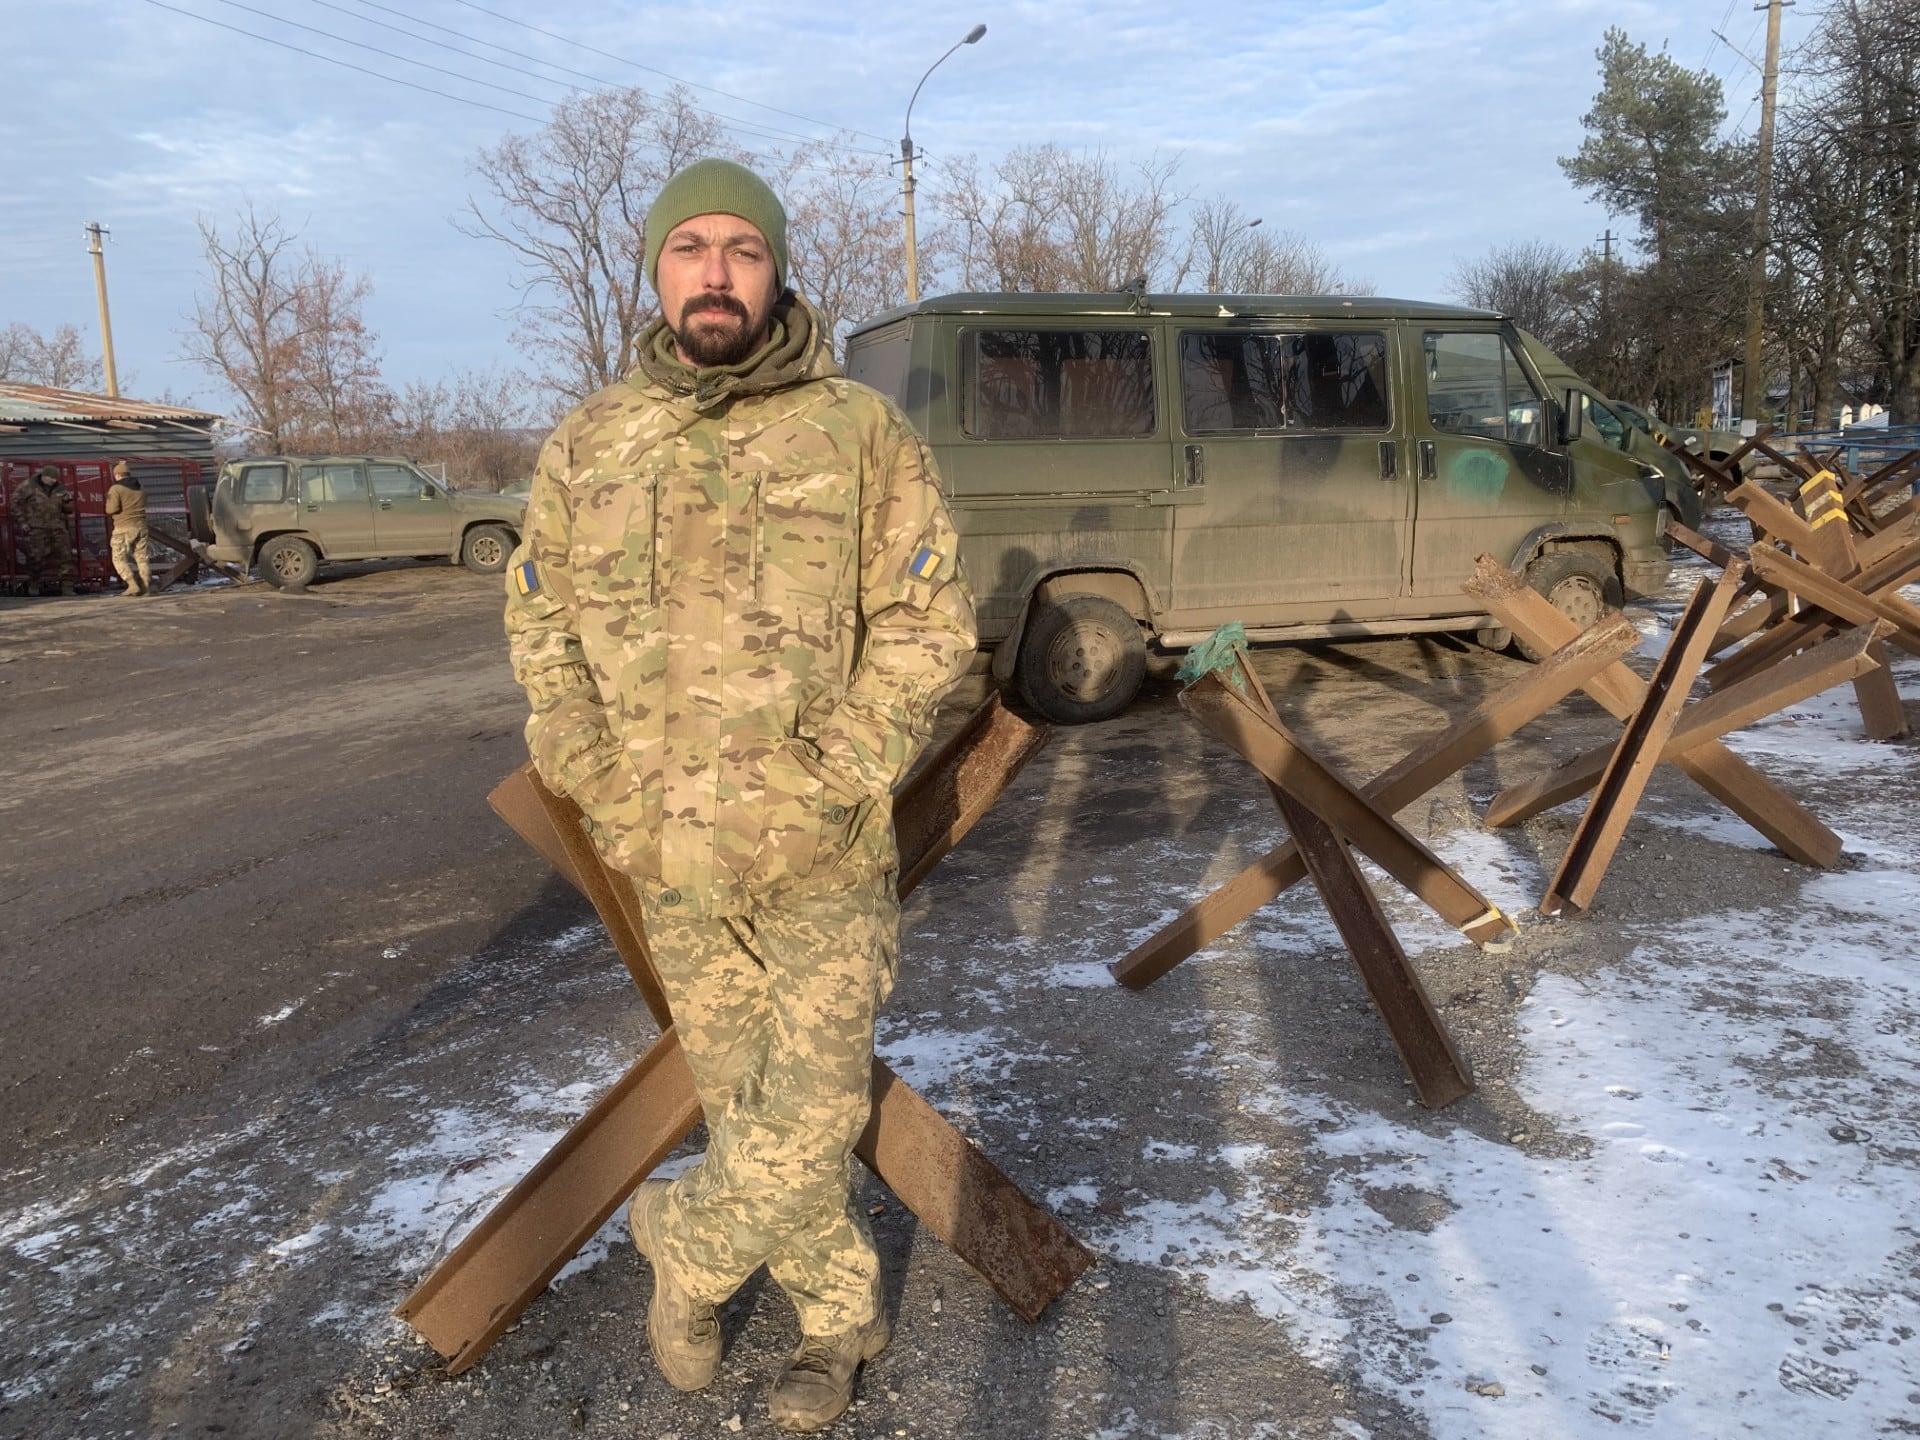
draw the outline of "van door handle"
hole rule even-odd
[[[384,511],[391,511],[393,507],[391,499],[382,499],[379,504],[379,508]]]
[[[1381,441],[1378,446],[1380,463],[1380,476],[1383,481],[1394,481],[1397,477],[1397,443],[1393,441]]]
[[[1436,478],[1437,470],[1436,441],[1423,439],[1418,442],[1419,452],[1419,481],[1430,482]]]
[[[1195,443],[1185,446],[1186,485],[1190,488],[1205,486],[1204,447]]]

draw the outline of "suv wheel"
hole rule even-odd
[[[1017,665],[1018,684],[1027,701],[1048,720],[1062,724],[1090,723],[1111,718],[1124,711],[1138,692],[1144,677],[1146,649],[1142,630],[1130,614],[1114,602],[1092,595],[1074,595],[1043,607],[1030,623],[1023,638]]]
[[[303,590],[316,576],[319,562],[318,552],[310,542],[295,536],[282,536],[267,542],[259,552],[255,566],[261,578],[273,586],[291,591]]]
[[[463,541],[461,553],[462,563],[472,571],[482,574],[499,574],[505,571],[514,542],[510,532],[498,525],[479,525],[468,531]]]
[[[196,484],[186,487],[189,538],[204,544],[212,544],[215,538],[212,522],[207,486]]]

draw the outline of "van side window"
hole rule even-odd
[[[1500,335],[1491,333],[1427,332],[1424,338],[1430,425],[1437,431],[1538,446],[1545,442],[1545,409],[1541,397]]]
[[[1152,435],[1156,427],[1151,340],[1145,333],[1096,330],[996,330],[972,332],[964,344],[963,432],[982,439],[1129,438]]]
[[[1311,333],[1286,335],[1187,331],[1181,335],[1181,375],[1185,424],[1190,435],[1236,431],[1381,429],[1388,425],[1386,336],[1380,333]]]
[[[243,470],[239,488],[241,502],[247,504],[265,504],[278,503],[284,498],[286,467],[280,464],[248,466]]]

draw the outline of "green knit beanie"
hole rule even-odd
[[[739,164],[720,158],[707,158],[678,171],[661,189],[647,213],[645,265],[647,280],[656,287],[659,254],[670,231],[693,216],[715,213],[739,216],[757,227],[768,243],[776,269],[776,283],[784,285],[788,264],[786,211],[770,187],[757,175]]]

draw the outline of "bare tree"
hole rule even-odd
[[[0,380],[95,392],[104,387],[104,370],[101,360],[90,352],[78,329],[73,324],[62,324],[46,335],[25,324],[16,322],[0,330]]]
[[[800,151],[785,169],[782,186],[789,221],[790,283],[821,310],[838,343],[847,329],[879,311],[904,303],[905,267],[898,189],[884,160],[851,150],[837,151],[822,148]],[[942,254],[940,236],[933,234],[920,247],[923,264],[934,270]]]
[[[539,369],[538,382],[575,402],[624,376],[635,364],[637,338],[656,311],[644,273],[645,213],[662,183],[690,161],[716,154],[732,154],[714,117],[698,109],[682,87],[659,99],[637,88],[588,92],[560,102],[547,125],[531,136],[510,136],[476,156],[475,170],[494,202],[491,214],[472,199],[466,216],[454,223],[466,234],[499,241],[515,256],[522,298],[514,340]]]
[[[1556,350],[1561,349],[1572,335],[1572,307],[1565,281],[1573,259],[1562,247],[1536,239],[1497,245],[1477,259],[1457,259],[1447,281],[1451,293],[1468,304],[1500,312]]]
[[[1195,207],[1189,225],[1189,270],[1205,272],[1207,292],[1220,292],[1224,283],[1237,292],[1261,219],[1247,215],[1237,203],[1224,196],[1217,196]]]
[[[293,386],[302,411],[300,426],[304,443],[320,448],[336,450],[362,448],[382,425],[392,400],[381,381],[375,338],[363,318],[362,307],[373,291],[367,275],[350,275],[341,263],[308,256],[295,289],[294,322],[300,336],[294,359]]]
[[[1236,293],[1314,295],[1335,294],[1370,295],[1376,292],[1372,281],[1345,277],[1320,245],[1294,229],[1269,230],[1262,228],[1233,259],[1223,274],[1223,287]]]
[[[1154,157],[1136,166],[1134,177],[1125,177],[1103,153],[1075,156],[1055,145],[1012,150],[985,177],[972,157],[953,166],[937,189],[937,204],[945,223],[945,235],[962,288],[976,290],[1102,292],[1121,289],[1143,276],[1150,283],[1177,283],[1187,264],[1175,234],[1174,218],[1185,196],[1173,187],[1179,162]]]
[[[299,412],[295,375],[303,337],[298,312],[299,257],[294,249],[296,238],[276,217],[261,217],[249,204],[230,235],[223,235],[204,214],[198,220],[209,288],[199,298],[183,348],[186,358],[224,383],[238,398],[243,421],[260,433],[264,449],[273,454],[284,449]]]

